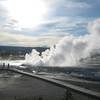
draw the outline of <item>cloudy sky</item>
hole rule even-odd
[[[99,18],[100,16],[100,10],[99,12],[100,6],[100,0],[0,0],[0,45],[28,46],[50,46],[57,43],[61,38],[67,35],[71,34],[77,36],[88,34],[87,26],[89,22],[90,22]]]

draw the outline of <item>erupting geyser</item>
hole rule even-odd
[[[78,37],[73,35],[69,35],[65,37],[61,40],[59,42],[55,47],[50,47],[52,48],[48,49],[44,52],[43,51],[41,56],[39,56],[39,52],[35,51],[37,50],[31,50],[33,51],[29,54],[26,54],[26,58],[25,60],[26,64],[29,63],[36,66],[74,66],[79,64],[80,59],[85,58],[89,56],[90,56],[91,52],[93,52],[95,50],[100,49],[100,44],[99,46],[100,42],[100,19],[98,19],[88,24],[88,26],[89,34],[83,35],[85,36],[80,36]]]

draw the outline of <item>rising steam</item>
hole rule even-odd
[[[55,45],[57,46],[52,47],[49,49],[47,49],[44,53],[43,51],[41,56],[39,56],[39,52],[37,52],[34,48],[30,54],[26,54],[25,59],[26,63],[27,63],[37,66],[73,66],[78,65],[79,62],[81,58],[86,58],[86,57],[90,56],[91,52],[95,50],[100,49],[100,19],[98,19],[88,24],[88,28],[89,34],[83,35],[85,36],[80,36],[78,37],[73,35],[69,35],[65,37],[61,40],[60,40],[58,44]]]

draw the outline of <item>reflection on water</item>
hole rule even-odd
[[[24,64],[24,60],[0,60],[0,64],[1,66],[4,62],[7,66],[8,62],[10,65],[18,66],[22,64],[23,62]]]

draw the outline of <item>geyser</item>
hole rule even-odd
[[[100,42],[100,19],[98,19],[88,24],[88,31],[89,33],[83,36],[79,36],[69,35],[65,37],[61,40],[59,42],[54,48],[53,46],[49,49],[47,49],[44,53],[43,51],[41,56],[39,56],[39,52],[37,52],[37,51],[33,49],[31,53],[30,54],[26,54],[25,59],[25,63],[27,64],[31,64],[35,66],[75,66],[79,64],[80,63],[80,59],[85,58],[90,56],[91,52],[93,52],[95,50],[100,49],[100,44],[99,46]]]

